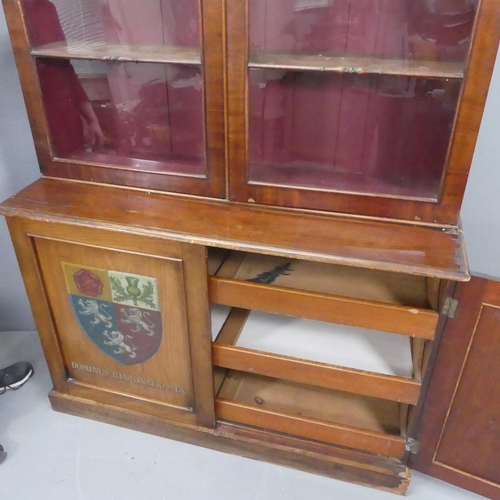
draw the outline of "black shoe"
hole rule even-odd
[[[2,445],[0,445],[0,463],[2,463],[5,459],[7,455],[7,453],[4,449]]]
[[[0,370],[0,394],[2,394],[8,389],[15,390],[20,388],[33,374],[33,366],[28,362],[18,362],[10,366]]]

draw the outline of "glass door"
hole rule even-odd
[[[238,127],[245,131],[245,150],[236,151],[231,160],[231,196],[240,201],[403,218],[437,219],[439,210],[435,207],[448,195],[451,147],[452,139],[457,132],[457,115],[478,4],[475,0],[229,0],[229,85],[236,84],[242,89],[240,103],[230,97],[230,144],[234,144]],[[244,50],[246,60],[238,66],[237,50]],[[444,218],[454,217],[449,212]]]
[[[49,152],[50,160],[44,162],[45,174],[102,182],[215,196],[225,196],[223,128],[222,52],[217,45],[222,28],[220,0],[177,0],[21,0],[22,8],[45,119],[45,156]],[[201,39],[208,45],[216,44],[206,51]]]

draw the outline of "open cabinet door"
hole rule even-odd
[[[447,321],[425,402],[420,427],[417,433],[418,452],[410,457],[410,467],[492,499],[500,499],[500,282],[477,278],[473,278],[470,282],[458,284],[454,297],[458,302],[456,310]]]

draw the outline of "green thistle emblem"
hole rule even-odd
[[[119,278],[119,277],[111,275],[109,278],[111,287],[114,293],[113,296],[116,302],[122,302],[132,301],[136,307],[142,303],[153,309],[157,309],[154,300],[155,295],[154,284],[150,279],[141,284],[139,278],[132,276],[126,276],[125,279],[127,283],[126,287],[123,286]]]

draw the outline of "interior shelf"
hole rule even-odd
[[[383,400],[280,380],[241,372],[229,371],[222,384],[216,400],[216,414],[218,418],[325,442],[354,448],[388,456],[401,457],[404,453],[405,441],[403,437],[405,417],[404,406],[396,402]]]
[[[212,329],[214,341],[212,348],[213,363],[217,366],[265,375],[327,388],[335,389],[412,404],[417,402],[420,391],[420,382],[412,377],[420,372],[421,354],[416,343],[412,343],[408,337],[333,324],[234,308],[229,312],[219,306],[212,306]]]
[[[56,42],[36,47],[30,53],[35,56],[48,57],[109,61],[116,62],[139,62],[179,64],[197,66],[201,65],[201,52],[199,48],[159,45],[120,44],[106,43],[98,43],[74,45],[69,46],[64,42]]]
[[[89,165],[98,165],[109,169],[128,170],[139,170],[144,173],[150,173],[201,178],[206,178],[206,170],[203,159],[183,156],[179,155],[167,155],[140,153],[126,153],[134,156],[127,156],[118,152],[108,151],[85,151],[72,154],[69,159]]]
[[[417,276],[293,259],[239,252],[232,252],[214,275],[209,278],[209,289],[211,301],[218,304],[348,325],[428,339],[433,339],[439,314],[430,306],[434,306],[437,281]]]
[[[439,191],[439,181],[431,179],[403,178],[391,177],[380,175],[364,175],[357,173],[352,173],[336,171],[332,165],[317,163],[305,160],[295,160],[286,164],[273,164],[252,162],[250,166],[251,180],[248,184],[255,185],[285,187],[298,187],[313,190],[329,191],[339,193],[363,194],[370,193],[375,196],[388,197],[395,197],[402,199],[436,202]]]
[[[338,73],[361,74],[378,74],[438,78],[462,79],[464,75],[464,61],[441,61],[354,56],[347,55],[339,56],[334,56],[319,54],[303,54],[259,51],[250,53],[248,65],[250,68],[269,69],[279,69],[295,71],[321,71]]]

